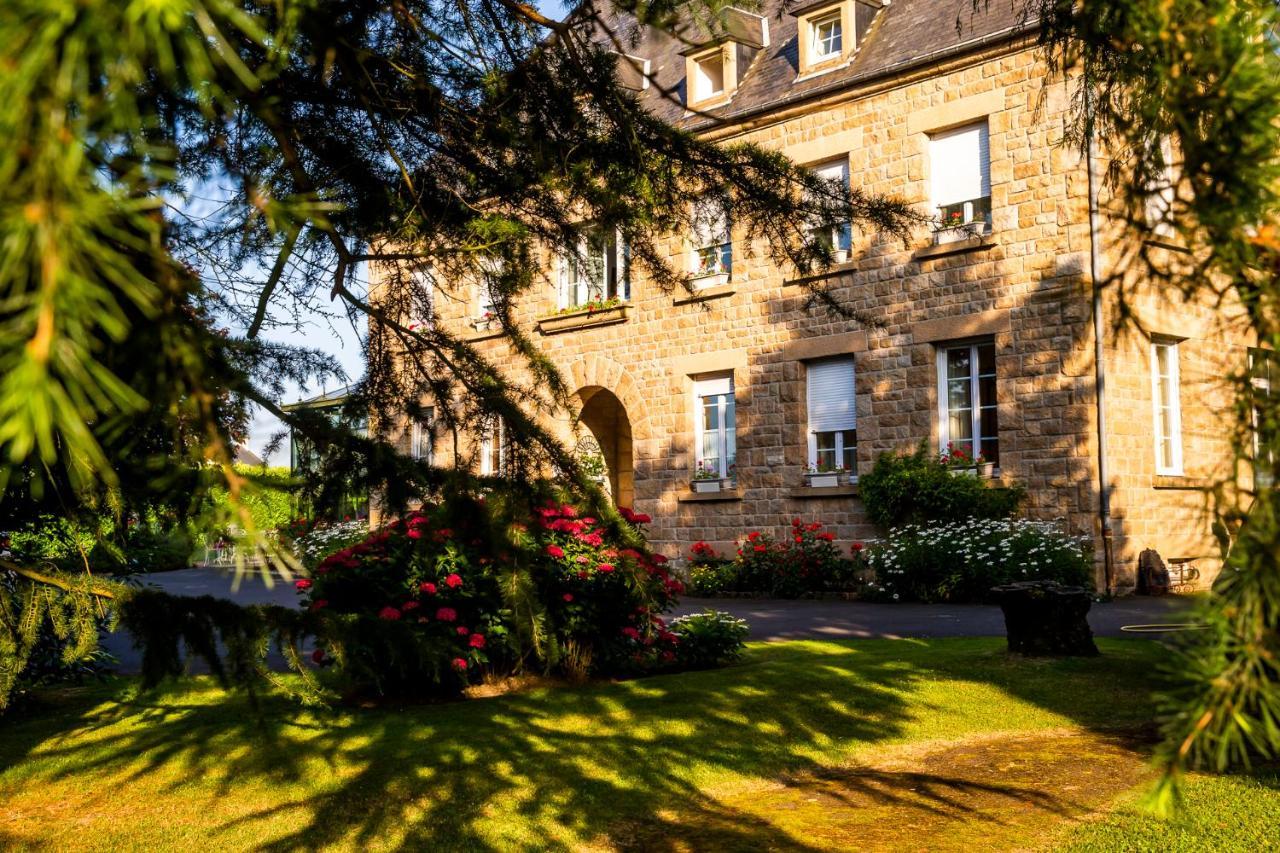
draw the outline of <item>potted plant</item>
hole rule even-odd
[[[693,275],[695,289],[703,289],[727,284],[729,277],[729,273],[725,268],[721,260],[720,247],[716,246],[698,250],[698,266]]]
[[[949,443],[940,456],[940,460],[950,471],[955,476],[969,476],[989,478],[994,476],[994,463],[987,461],[981,453],[973,458],[965,448]]]
[[[691,485],[694,492],[701,493],[715,493],[721,491],[724,480],[720,474],[718,468],[710,466],[699,460],[693,476]]]
[[[843,466],[820,463],[811,463],[806,467],[805,474],[806,486],[812,488],[826,488],[840,486],[846,472]]]

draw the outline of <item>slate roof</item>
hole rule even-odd
[[[918,63],[977,48],[981,44],[1017,34],[1029,26],[1022,9],[1024,0],[978,0],[976,10],[974,0],[895,0],[880,9],[852,59],[845,67],[798,82],[798,19],[787,11],[786,0],[763,0],[758,12],[768,20],[771,43],[750,63],[729,105],[710,111],[723,118],[740,118],[810,97],[899,73]],[[652,78],[661,86],[677,89],[682,101],[685,94],[685,62],[680,53],[688,45],[664,33],[649,29],[641,32],[634,22],[618,17],[614,25],[631,55],[649,60]],[[662,98],[651,87],[648,100],[659,117],[696,128],[711,123],[706,118],[686,117],[684,107]]]

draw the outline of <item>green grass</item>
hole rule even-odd
[[[1002,824],[1009,847],[1069,832],[1071,819],[1135,785],[1145,771],[1130,738],[1152,720],[1149,677],[1159,648],[1144,641],[1103,641],[1103,658],[1046,661],[1010,658],[998,639],[817,642],[753,645],[743,664],[721,670],[580,687],[552,687],[446,705],[327,711],[303,710],[278,697],[268,697],[259,712],[204,679],[141,694],[130,680],[64,695],[56,706],[0,725],[0,848],[107,849],[544,849],[634,847],[684,849],[813,849],[842,845],[828,833],[837,827],[870,825],[882,834],[897,830],[908,847],[920,848],[921,831],[951,840],[986,837],[987,825]],[[1075,793],[1036,788],[1040,762],[1050,762],[1068,783],[1096,762],[1099,782]],[[924,822],[916,832],[892,824],[905,809]],[[1067,736],[1080,766],[1063,765]],[[830,801],[818,816],[811,805]]]

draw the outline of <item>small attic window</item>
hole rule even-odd
[[[694,61],[693,101],[698,102],[704,101],[724,94],[725,89],[724,70],[724,59],[723,54],[719,49],[712,53]]]
[[[822,16],[814,20],[810,27],[812,41],[810,57],[815,64],[841,56],[843,52],[843,37],[842,16],[839,10]]]

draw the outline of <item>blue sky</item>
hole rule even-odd
[[[307,322],[299,329],[264,332],[263,337],[279,342],[321,349],[337,358],[350,378],[356,380],[363,374],[363,358],[356,330],[344,319],[317,318]],[[263,455],[273,436],[283,429],[277,418],[259,410],[252,421],[246,446],[257,454]],[[290,402],[332,390],[338,383],[331,380],[327,384],[315,383],[309,386],[291,388],[286,392],[285,401]],[[566,12],[567,4],[554,0],[540,0],[537,4],[540,11],[550,17],[561,18]],[[288,446],[287,441],[266,460],[271,464],[288,465]]]

